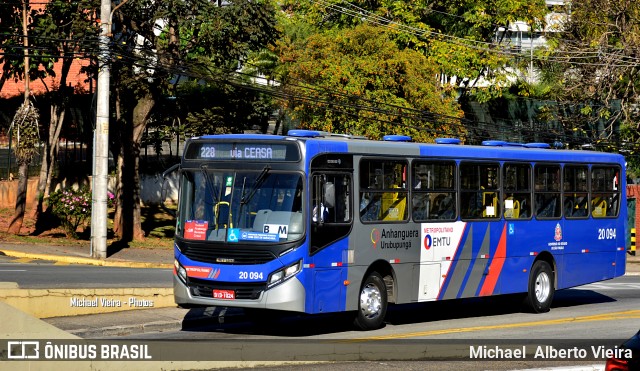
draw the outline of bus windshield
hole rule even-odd
[[[178,235],[187,240],[202,240],[235,243],[275,243],[295,240],[302,237],[304,231],[302,197],[303,184],[302,175],[298,173],[273,172],[268,165],[261,170],[253,171],[210,170],[205,167],[198,170],[188,170],[183,173],[181,189],[181,200],[176,231]]]

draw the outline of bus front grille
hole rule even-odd
[[[190,246],[183,248],[182,253],[191,260],[208,263],[219,264],[247,265],[258,264],[263,264],[276,259],[275,255],[272,252],[264,250],[256,250],[240,249],[236,250],[227,248],[220,249],[209,246],[205,247]]]

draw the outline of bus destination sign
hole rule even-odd
[[[265,161],[293,161],[298,160],[299,156],[298,152],[295,146],[284,144],[254,143],[211,143],[204,142],[200,143],[192,143],[188,148],[185,154],[185,158],[190,159],[214,160]]]

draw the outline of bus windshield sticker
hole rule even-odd
[[[270,233],[264,233],[256,232],[244,231],[240,232],[239,239],[245,241],[259,241],[278,242],[279,240],[278,234]]]
[[[279,238],[286,239],[288,235],[288,225],[274,224],[265,224],[263,227],[263,232],[269,234],[275,234],[279,236]]]
[[[225,197],[229,196],[231,193],[233,182],[233,177],[231,176],[227,176],[226,181],[225,193]]]
[[[208,221],[202,220],[185,220],[185,225],[184,238],[194,240],[206,240],[206,234],[208,227]]]
[[[240,230],[237,228],[231,228],[228,230],[227,241],[228,242],[238,242]]]

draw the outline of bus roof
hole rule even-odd
[[[287,135],[255,134],[224,134],[203,136],[191,139],[215,140],[266,141],[299,140],[309,144],[315,143],[322,148],[337,148],[328,144],[332,143],[350,153],[387,155],[392,156],[408,156],[440,158],[524,161],[584,162],[589,163],[618,163],[624,166],[625,161],[623,156],[619,154],[594,151],[590,150],[569,150],[555,149],[547,143],[518,143],[496,140],[485,140],[482,145],[462,145],[460,140],[456,138],[438,138],[435,143],[422,143],[412,142],[410,137],[402,135],[386,135],[383,140],[371,140],[361,136],[348,135],[309,130],[290,130]]]

